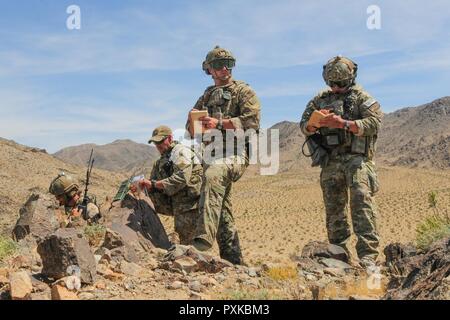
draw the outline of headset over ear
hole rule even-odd
[[[206,61],[207,60],[203,61],[202,66],[202,68],[207,75],[211,75],[211,72],[210,74]]]

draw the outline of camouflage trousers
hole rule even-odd
[[[162,193],[150,193],[150,197],[154,205],[155,209],[155,210],[158,214],[169,215],[167,216],[172,216],[174,215],[171,201],[170,197]]]
[[[199,217],[199,212],[198,208],[179,214],[174,215],[174,226],[175,232],[179,235],[180,243],[183,245],[191,245],[194,238]]]
[[[193,209],[186,212],[182,212],[180,213],[174,212],[172,204],[170,197],[162,193],[151,193],[150,196],[155,207],[156,213],[175,217],[174,218],[174,231],[178,234],[181,244],[186,245],[192,244],[195,235],[196,229],[197,224],[199,219],[199,212],[198,208]]]
[[[350,207],[353,229],[357,237],[356,251],[360,260],[364,257],[369,258],[376,259],[378,255],[379,237],[376,227],[376,208],[374,200],[374,195],[378,190],[378,184],[373,162],[365,160],[364,156],[356,155],[343,155],[341,158],[329,161],[328,165],[322,169],[320,179],[326,211],[326,223],[329,241],[333,244],[339,245],[348,251],[346,243],[350,237],[350,227],[347,219],[346,208],[350,199]]]
[[[243,260],[239,241],[238,232],[234,224],[234,219],[232,213],[231,192],[233,182],[237,181],[243,174],[248,164],[246,157],[232,156],[227,158],[228,161],[209,164],[204,165],[204,178],[202,186],[199,205],[200,215],[199,223],[197,225],[196,240],[200,239],[207,243],[211,248],[216,238],[219,247],[220,257],[235,264],[243,264]]]

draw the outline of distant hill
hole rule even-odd
[[[406,166],[419,167],[450,168],[450,97],[444,97],[431,102],[417,107],[409,108],[405,108],[386,115],[383,121],[383,129],[380,135],[378,152],[381,160],[389,164]]]
[[[376,161],[391,165],[413,167],[436,168],[450,168],[450,97],[443,97],[430,103],[415,107],[404,108],[384,116],[377,146]],[[306,169],[310,167],[310,159],[305,158],[300,150],[305,138],[300,130],[298,122],[283,121],[275,125],[270,129],[280,129],[280,172],[298,169]]]
[[[159,154],[155,147],[145,144],[137,143],[131,140],[117,140],[111,143],[103,145],[89,144],[67,147],[53,154],[57,158],[69,163],[82,166],[86,165],[91,149],[94,148],[95,167],[101,169],[119,172],[133,173],[144,168],[149,168],[155,159],[159,158]]]
[[[19,209],[27,199],[30,193],[34,188],[46,192],[52,179],[60,172],[63,171],[71,175],[82,184],[85,178],[85,168],[66,163],[46,153],[45,150],[29,147],[18,144],[13,141],[0,138],[0,234],[9,234],[11,229],[18,217]],[[92,171],[90,192],[97,196],[99,204],[103,203],[106,196],[114,196],[121,181],[127,178],[124,174],[114,173],[96,168]]]
[[[415,107],[406,108],[384,115],[381,132],[378,141],[378,149],[376,155],[376,161],[385,164],[412,167],[437,168],[450,168],[450,97],[443,97],[430,103]],[[149,174],[152,163],[160,156],[155,148],[145,144],[141,144],[128,140],[117,140],[112,143],[100,146],[89,144],[65,148],[54,154],[57,158],[70,163],[85,166],[91,147],[95,150],[96,167],[108,170],[130,174]],[[269,129],[278,129],[280,142],[280,172],[310,169],[310,159],[303,155],[301,149],[305,139],[300,130],[298,122],[284,121],[274,125]],[[259,173],[258,166],[250,166],[249,174]]]

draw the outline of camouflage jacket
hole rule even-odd
[[[343,119],[355,121],[359,131],[355,134],[347,132],[343,129],[337,129],[319,128],[320,134],[324,136],[332,132],[336,132],[340,134],[344,137],[341,145],[333,150],[336,153],[341,153],[364,154],[368,159],[372,159],[375,151],[377,138],[380,127],[383,114],[379,103],[371,96],[359,85],[353,85],[346,93],[338,94],[333,93],[330,89],[323,90],[310,101],[308,103],[300,121],[300,127],[305,136],[309,136],[314,133],[306,131],[307,123],[314,110],[326,109],[330,109],[330,106],[337,105],[336,102],[340,102],[341,110],[332,110],[335,114],[339,114]]]
[[[233,80],[230,84],[223,86],[211,86],[206,89],[204,93],[195,104],[194,109],[203,110],[208,110],[209,116],[219,119],[230,119],[236,129],[247,130],[251,129],[258,131],[260,127],[260,111],[261,107],[260,102],[254,91],[249,85],[242,81]],[[223,142],[224,154],[226,154],[225,143],[225,130],[222,130],[224,138]],[[185,126],[189,129],[189,121]]]
[[[151,179],[161,181],[164,187],[163,193],[170,199],[172,211],[174,215],[181,214],[190,210],[197,208],[200,195],[200,190],[202,182],[203,170],[200,161],[195,154],[190,148],[175,141],[169,150],[163,154],[154,164],[151,173]],[[153,200],[158,201],[158,197],[152,197]]]
[[[72,212],[73,209],[77,209],[79,205],[81,205],[83,201],[83,196],[80,191],[79,193],[79,197],[80,196],[78,200],[74,206],[64,206],[64,210],[68,219],[70,219],[66,222],[72,222],[70,223],[78,225],[83,222],[81,221],[83,220],[82,216],[78,217],[75,217],[71,216]],[[87,215],[89,220],[97,216],[100,212],[99,208],[96,202],[96,197],[92,195],[91,195],[88,202],[87,209]]]

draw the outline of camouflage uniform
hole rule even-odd
[[[243,264],[238,234],[234,221],[232,213],[231,195],[232,183],[237,181],[242,176],[248,165],[248,156],[245,149],[238,152],[237,148],[227,151],[225,130],[221,130],[224,137],[223,144],[223,158],[217,159],[211,163],[203,163],[204,169],[204,179],[201,191],[200,204],[201,221],[198,226],[196,239],[200,239],[207,243],[207,247],[212,247],[215,238],[217,240],[221,257],[235,264]],[[209,86],[193,108],[200,110],[208,110],[208,115],[215,118],[230,119],[236,129],[246,130],[250,129],[259,130],[260,116],[260,103],[255,93],[248,84],[241,81],[232,80],[230,84],[223,86]]]
[[[62,220],[63,227],[73,227],[85,224],[82,212],[80,216],[76,217],[72,215],[72,211],[82,205],[83,199],[82,191],[79,191],[79,187],[72,177],[62,172],[52,181],[49,187],[49,192],[54,195],[57,199],[61,198],[61,204],[64,204],[64,211],[66,215]],[[88,196],[87,213],[86,215],[88,222],[96,222],[101,216],[99,208],[96,203],[96,196]],[[73,206],[68,205],[76,195],[79,198]]]
[[[379,236],[376,227],[376,208],[373,195],[378,191],[378,183],[373,160],[378,132],[380,127],[382,115],[380,104],[359,86],[353,83],[345,93],[334,93],[330,90],[325,90],[320,93],[309,102],[302,116],[300,124],[302,132],[308,137],[314,134],[306,130],[307,123],[313,111],[336,106],[333,112],[348,120],[354,120],[359,130],[356,135],[344,129],[319,128],[322,139],[321,146],[326,150],[329,157],[327,163],[322,163],[322,168],[320,180],[326,211],[326,224],[330,243],[340,245],[347,250],[346,243],[350,236],[350,228],[347,221],[346,208],[349,199],[353,227],[357,240],[356,250],[359,258],[369,258],[375,260],[378,255]]]
[[[72,227],[84,225],[85,223],[82,216],[76,217],[70,217],[73,209],[77,209],[82,204],[83,200],[83,196],[81,192],[78,192],[79,198],[74,206],[64,206],[64,210],[68,219],[66,222],[66,227]],[[88,222],[92,222],[97,219],[100,212],[99,208],[96,202],[96,196],[89,196],[87,207],[87,212]]]
[[[174,141],[171,146],[154,164],[151,173],[151,179],[161,181],[165,189],[160,192],[152,192],[150,196],[155,205],[156,211],[163,214],[174,215],[175,230],[179,235],[181,244],[191,244],[199,215],[198,207],[203,171],[200,160],[196,156],[194,152],[188,147]]]

